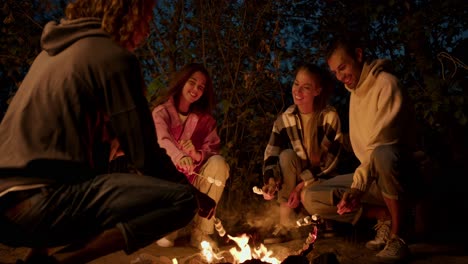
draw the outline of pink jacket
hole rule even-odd
[[[157,106],[152,112],[153,120],[155,125],[158,142],[161,147],[166,149],[167,153],[171,158],[173,162],[176,166],[181,158],[189,155],[182,150],[178,143],[181,140],[186,140],[190,139],[197,150],[201,151],[202,157],[200,162],[196,164],[195,172],[198,172],[207,159],[213,155],[219,154],[220,143],[220,139],[217,132],[215,119],[210,114],[190,113],[185,123],[181,121],[174,105],[174,101],[171,97],[167,102]],[[186,175],[188,179],[192,184],[195,175]],[[178,168],[181,172],[185,172]]]

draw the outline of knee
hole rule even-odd
[[[280,162],[283,161],[288,162],[295,158],[296,154],[293,149],[286,149],[280,152],[279,158]]]
[[[207,167],[209,167],[209,170],[217,172],[215,176],[218,180],[226,181],[229,176],[229,166],[222,155],[212,155],[207,161]]]
[[[291,149],[286,149],[282,151],[281,152],[279,156],[279,163],[282,168],[283,168],[289,164],[293,163],[297,157],[297,154]]]
[[[191,219],[194,217],[198,210],[198,200],[196,196],[197,195],[194,190],[191,186],[187,185],[182,193],[180,198],[174,205],[180,208],[181,215],[186,214],[187,219]]]
[[[309,214],[322,214],[323,203],[319,202],[316,198],[319,194],[311,190],[304,190],[301,195],[301,200],[304,207]]]
[[[392,145],[383,145],[376,147],[373,151],[371,155],[371,160],[375,168],[380,169],[392,169],[399,159],[398,151],[396,147]]]
[[[372,159],[376,161],[387,161],[390,159],[394,159],[396,156],[396,148],[392,145],[380,145],[374,149],[371,155]]]

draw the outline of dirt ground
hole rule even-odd
[[[187,246],[175,244],[177,246],[170,248],[162,248],[154,244],[152,244],[130,255],[121,252],[117,252],[90,262],[92,264],[173,264],[172,259],[177,259],[178,264],[203,263],[200,250]],[[378,259],[374,256],[375,252],[369,250],[364,247],[364,241],[357,241],[347,236],[337,236],[328,238],[320,238],[316,241],[314,250],[306,256],[310,263],[336,263],[338,262],[325,261],[319,256],[334,255],[340,264],[380,263]],[[410,244],[410,248],[412,255],[411,259],[404,263],[413,264],[439,263],[448,264],[464,264],[468,263],[468,245],[463,243],[454,243],[446,242],[442,243],[432,242],[419,242]],[[297,253],[301,248],[306,239],[297,239],[286,243],[271,245],[267,245],[268,250],[273,251],[275,257],[282,261],[288,256]],[[11,248],[0,244],[0,264],[12,264],[26,253],[27,248]],[[235,245],[232,241],[221,245],[219,255],[230,256],[229,249],[233,248]],[[220,263],[225,263],[230,262],[228,258],[217,261]]]
[[[421,217],[415,221],[415,232],[409,233],[407,242],[411,251],[411,258],[403,264],[468,264],[468,231],[464,227],[466,226],[465,219],[456,215],[456,211],[446,210],[453,213],[434,218]],[[315,264],[351,264],[382,263],[375,257],[376,253],[364,247],[366,241],[372,238],[376,234],[372,228],[374,223],[362,221],[362,223],[352,227],[346,224],[334,224],[334,236],[326,236],[320,232],[314,248],[307,256],[309,262]],[[200,250],[190,247],[187,239],[183,236],[176,241],[175,247],[169,248],[161,248],[154,243],[128,256],[123,252],[117,252],[94,260],[89,264],[174,264],[173,259],[176,259],[178,264],[207,264],[202,259]],[[248,221],[248,225],[237,224],[228,226],[227,231],[234,236],[238,236],[243,233],[247,233],[251,238],[248,244],[258,246],[263,237],[269,233],[262,228],[271,225],[263,215],[259,215],[257,220]],[[291,255],[295,255],[302,247],[308,234],[311,230],[312,226],[298,228],[299,238],[285,243],[270,245],[265,246],[273,252],[273,256],[282,261]],[[0,264],[13,264],[27,253],[27,248],[13,248],[0,244]],[[228,251],[237,245],[231,240],[212,235],[220,247],[219,255],[225,257],[215,263],[232,263],[232,257]],[[337,261],[325,258],[325,256],[334,257]],[[273,214],[272,220],[277,219],[277,215]],[[431,219],[434,224],[429,224]],[[244,218],[249,216],[243,214]],[[434,221],[441,219],[445,221]]]

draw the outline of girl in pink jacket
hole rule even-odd
[[[172,77],[167,94],[159,99],[152,113],[158,141],[161,147],[165,149],[178,169],[185,174],[190,182],[202,192],[206,194],[218,203],[224,189],[225,183],[229,175],[229,166],[219,153],[220,145],[220,139],[217,133],[216,121],[211,114],[214,95],[212,81],[208,72],[202,64],[192,63],[185,66]],[[201,241],[205,240],[214,245],[213,240],[208,236],[214,232],[214,217],[210,219],[195,217],[191,234],[190,244],[195,247],[200,247]],[[157,241],[158,246],[172,247],[178,233],[173,233]]]

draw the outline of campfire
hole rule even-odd
[[[242,234],[241,236],[235,237],[228,235],[229,238],[237,244],[237,247],[232,247],[229,251],[231,257],[222,256],[224,252],[216,253],[213,251],[212,247],[208,242],[204,241],[202,243],[202,254],[204,258],[207,263],[222,263],[227,258],[232,258],[231,263],[235,264],[244,263],[249,260],[255,259],[259,260],[264,263],[278,264],[282,262],[279,259],[272,257],[273,252],[268,250],[262,243],[258,248],[253,248],[248,244],[250,237],[246,234]]]
[[[236,245],[228,250],[219,251],[214,249],[212,245],[207,241],[202,241],[200,245],[202,249],[201,252],[191,256],[178,259],[174,257],[171,261],[168,257],[166,261],[157,263],[172,264],[258,264],[278,264],[301,263],[310,263],[306,257],[313,249],[317,236],[317,226],[324,221],[317,215],[313,215],[297,220],[297,227],[312,225],[312,230],[303,244],[302,248],[294,252],[290,252],[284,257],[274,256],[274,252],[262,244],[253,247],[249,244],[250,236],[245,233],[239,236],[232,236],[227,234],[220,219],[215,217],[214,221],[215,229],[220,237],[228,236],[229,240],[234,241]],[[142,263],[156,263],[147,257],[141,256],[141,257],[131,264]],[[254,186],[253,192],[260,195],[264,192],[259,188]]]
[[[176,258],[172,259],[172,264],[196,263],[203,264],[212,264],[210,263],[223,264],[227,263],[236,264],[241,264],[263,263],[278,264],[285,263],[289,257],[298,257],[307,260],[306,255],[312,251],[314,243],[317,237],[317,225],[321,220],[315,215],[296,221],[298,226],[313,225],[313,229],[309,234],[301,249],[298,250],[288,257],[281,259],[274,255],[273,251],[268,249],[265,245],[261,244],[257,247],[253,247],[249,244],[250,236],[246,234],[235,236],[227,235],[220,220],[216,218],[215,221],[215,228],[222,238],[225,234],[232,241],[234,241],[236,245],[228,250],[217,252],[213,249],[213,245],[206,241],[201,242],[201,252],[191,258],[190,260],[184,259],[177,260]]]

